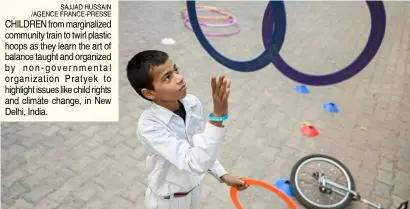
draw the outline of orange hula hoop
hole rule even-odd
[[[272,185],[262,181],[253,179],[246,178],[242,179],[244,180],[246,184],[261,187],[269,190],[279,196],[288,205],[289,209],[297,209],[297,207],[293,200],[280,190],[275,187]],[[237,209],[243,209],[243,208],[238,199],[238,190],[235,186],[231,186],[230,192],[230,196],[233,203]]]

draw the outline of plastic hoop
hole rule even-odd
[[[210,10],[219,11],[225,13],[225,16],[197,16],[198,19],[213,20],[224,20],[228,19],[233,16],[229,13],[217,8],[218,7],[208,6],[196,5],[196,8],[208,9]],[[182,13],[185,11],[187,11],[187,7],[183,8],[179,11]]]
[[[205,36],[216,37],[221,37],[230,36],[238,34],[241,30],[239,25],[234,17],[228,13],[222,10],[215,7],[207,6],[196,6],[196,11],[206,11],[215,12],[222,15],[226,15],[224,16],[228,18],[224,18],[222,23],[216,23],[204,22],[198,21],[199,25],[205,26],[208,27],[218,27],[216,28],[222,27],[235,26],[236,29],[234,31],[226,33],[204,33]],[[188,29],[192,31],[194,31],[191,24],[190,23],[189,14],[187,9],[183,9],[181,10],[181,14],[184,24],[184,26]],[[205,16],[208,17],[225,17],[223,16]]]
[[[279,196],[288,205],[289,209],[297,209],[297,207],[293,200],[284,193],[272,185],[266,182],[254,179],[245,178],[242,180],[244,180],[246,184],[261,187],[269,190]],[[238,192],[237,188],[232,186],[230,190],[230,196],[232,200],[233,203],[237,209],[243,209],[238,199]]]
[[[270,1],[266,7],[272,7],[271,9],[267,8],[264,16],[263,25],[269,24],[271,23],[274,28],[273,33],[271,33],[271,40],[267,50],[266,48],[258,57],[251,60],[245,61],[239,61],[230,59],[224,56],[213,47],[207,39],[201,28],[197,17],[196,6],[196,2],[191,0],[186,1],[189,19],[194,32],[199,42],[202,46],[214,60],[218,62],[228,68],[239,71],[244,72],[251,72],[259,70],[265,67],[271,63],[277,56],[283,44],[285,36],[286,30],[286,17],[284,4],[283,0],[275,1]],[[275,25],[273,25],[274,20],[275,18]]]
[[[235,25],[236,29],[235,31],[228,33],[205,33],[204,31],[204,35],[212,37],[218,37],[231,36],[239,33],[240,32],[240,28],[238,24],[236,23],[232,24]],[[193,26],[189,24],[189,19],[185,19],[184,22],[185,27],[192,31],[193,31],[192,27]],[[204,23],[200,23],[200,25],[204,25]]]
[[[284,75],[293,81],[307,85],[322,86],[336,84],[347,80],[361,72],[373,59],[379,50],[384,39],[386,28],[386,13],[384,5],[382,1],[373,1],[367,0],[366,3],[370,13],[371,27],[367,42],[363,50],[355,60],[342,69],[336,72],[324,75],[311,75],[303,73],[295,69],[288,64],[284,60],[280,55],[280,53],[272,60],[272,64]],[[262,24],[262,37],[265,48],[270,47],[270,36],[275,30],[272,23],[278,21],[275,19],[270,19]],[[272,8],[268,7],[269,12],[276,12]],[[268,16],[264,16],[264,19],[271,18]]]
[[[230,17],[226,19],[221,23],[202,22],[199,22],[199,24],[204,26],[211,27],[226,27],[231,26],[237,23],[237,21],[235,17],[234,16],[230,16]],[[228,14],[224,12],[219,10],[198,9],[197,9],[197,11],[209,11],[218,13],[219,14],[226,15]],[[186,10],[185,12],[181,14],[182,18],[189,21],[188,13]],[[191,28],[192,30],[192,27]]]

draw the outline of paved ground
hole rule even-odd
[[[120,109],[121,117],[119,123],[2,123],[1,157],[2,193],[1,208],[38,209],[58,208],[65,209],[89,208],[102,209],[142,208],[146,177],[144,171],[143,152],[135,136],[136,123],[140,113],[148,104],[137,97],[125,79],[124,68],[129,58],[138,51],[155,48],[168,51],[187,78],[190,92],[195,94],[202,100],[207,112],[211,110],[209,80],[212,75],[227,74],[232,80],[232,93],[230,107],[230,119],[227,123],[228,130],[219,159],[230,173],[260,179],[274,183],[277,178],[286,178],[296,160],[309,153],[322,153],[329,154],[343,161],[353,173],[359,191],[363,196],[392,208],[405,199],[410,199],[410,84],[410,2],[386,2],[388,25],[382,48],[370,65],[356,77],[337,85],[324,87],[311,87],[312,94],[300,95],[293,91],[295,83],[282,75],[271,65],[260,71],[252,73],[239,73],[226,69],[211,59],[201,47],[192,32],[186,30],[180,21],[179,10],[184,6],[183,2],[122,2],[120,8],[120,78]],[[286,39],[281,55],[293,66],[307,73],[322,74],[336,71],[355,59],[362,49],[369,33],[370,18],[365,2],[287,2],[288,28]],[[242,33],[228,38],[211,38],[211,42],[222,53],[234,59],[247,60],[262,52],[261,21],[266,2],[207,2],[233,13],[241,24]],[[220,209],[234,208],[229,198],[229,188],[216,182],[212,177],[208,176],[205,181],[203,200],[203,209]],[[250,188],[239,195],[246,208],[276,208],[280,201],[261,197],[270,193],[254,188]],[[305,119],[317,126],[321,133],[318,138],[309,139],[302,136],[299,129]],[[332,116],[321,109],[321,105],[329,101],[335,102],[342,111]],[[174,38],[178,44],[172,46],[161,45],[160,40],[166,37]],[[355,204],[350,208],[362,208]],[[360,130],[361,125],[368,130]]]

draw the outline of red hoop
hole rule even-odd
[[[258,186],[269,190],[279,196],[288,205],[289,209],[297,209],[297,207],[293,200],[280,190],[275,187],[269,183],[258,180],[245,178],[242,180],[244,180],[246,184],[251,185]],[[233,203],[237,209],[243,209],[238,199],[238,190],[236,187],[232,186],[230,190],[230,196],[232,200]]]

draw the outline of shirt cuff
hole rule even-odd
[[[221,178],[223,175],[228,174],[226,170],[224,168],[220,163],[215,163],[215,164],[208,172],[212,175],[221,183],[223,183],[223,180]]]
[[[205,127],[204,131],[204,135],[207,136],[208,140],[215,142],[219,142],[221,140],[225,133],[225,128],[223,127],[218,127],[208,122]]]

